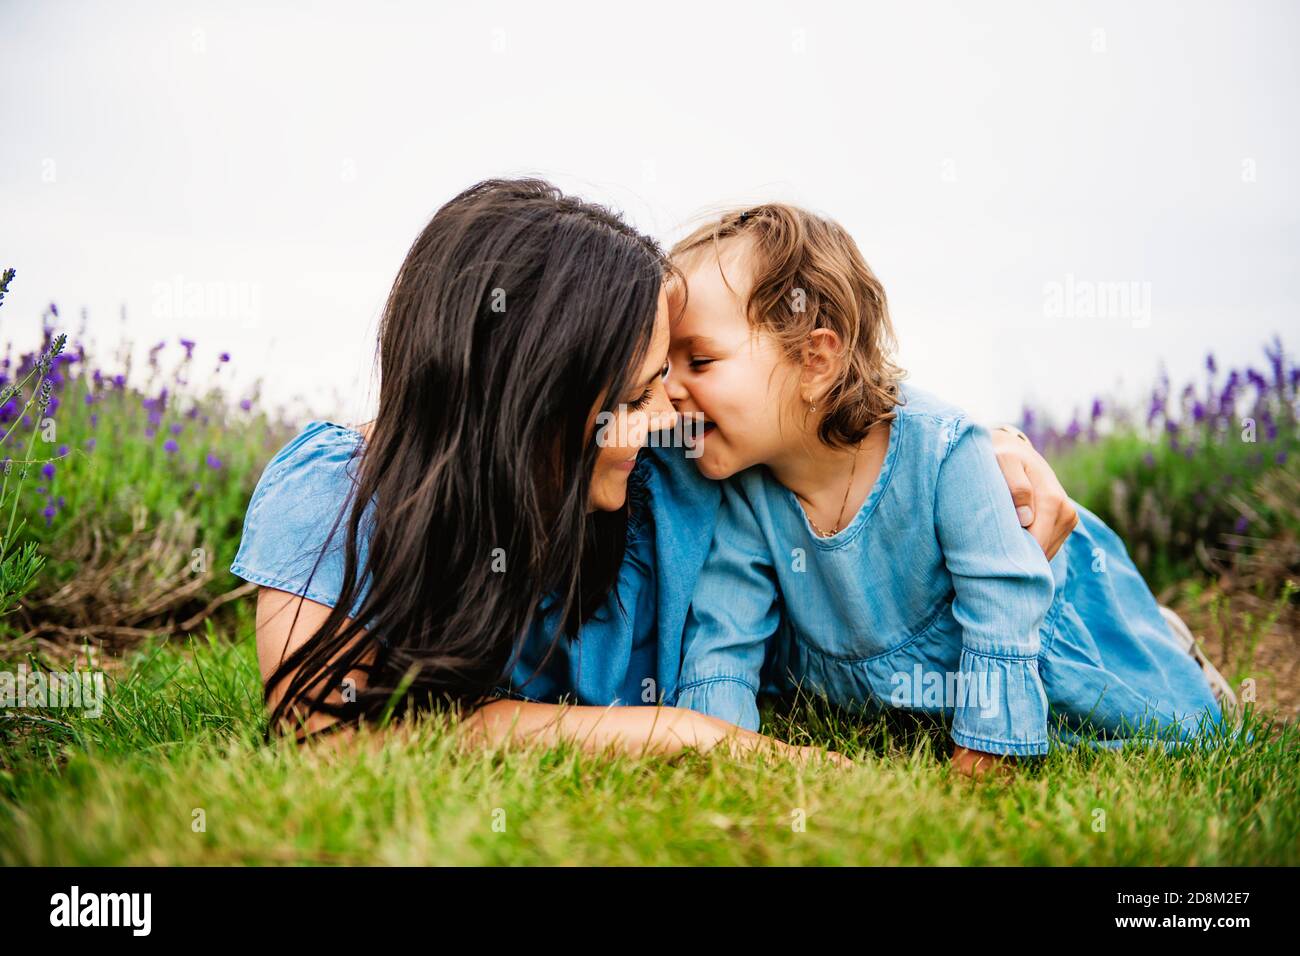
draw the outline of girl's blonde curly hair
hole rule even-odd
[[[727,240],[742,239],[750,243],[753,284],[745,308],[750,327],[773,335],[790,360],[802,365],[804,348],[814,329],[833,329],[842,344],[842,360],[835,383],[822,400],[826,410],[818,429],[819,440],[830,446],[855,446],[875,423],[894,418],[893,407],[901,401],[899,384],[906,373],[893,360],[896,342],[883,288],[850,235],[836,222],[789,204],[769,203],[729,212],[693,231],[674,246],[669,257],[678,265],[710,250],[721,265],[720,246]]]

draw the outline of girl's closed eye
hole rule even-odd
[[[715,360],[707,358],[700,358],[692,357],[688,364],[691,369],[697,371],[710,364]]]

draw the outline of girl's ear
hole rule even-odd
[[[800,383],[804,400],[817,404],[830,389],[839,373],[842,356],[841,339],[833,329],[819,328],[811,332],[803,350],[803,365]]]

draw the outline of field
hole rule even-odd
[[[31,674],[97,666],[105,675],[102,712],[50,707],[0,707],[0,864],[851,864],[1244,865],[1300,863],[1299,671],[1300,465],[1295,407],[1300,372],[1275,341],[1266,347],[1264,370],[1220,370],[1207,358],[1204,380],[1178,389],[1158,379],[1148,409],[1111,408],[1102,398],[1064,427],[1027,411],[1022,425],[1053,463],[1069,492],[1119,531],[1156,592],[1182,612],[1245,701],[1253,738],[1206,752],[1056,753],[1003,779],[973,783],[950,772],[943,729],[890,718],[865,723],[812,701],[764,704],[765,731],[793,742],[823,744],[855,758],[850,769],[691,753],[673,759],[587,756],[572,748],[488,752],[463,749],[446,717],[433,716],[338,751],[265,742],[249,589],[227,571],[260,468],[298,426],[262,408],[257,394],[228,394],[221,374],[232,358],[185,341],[158,343],[145,367],[88,354],[51,305],[43,343],[0,366],[5,465],[0,511],[0,672]]]

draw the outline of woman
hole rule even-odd
[[[692,589],[709,547],[721,493],[677,448],[645,448],[647,431],[677,424],[664,388],[670,325],[664,282],[672,270],[658,246],[603,208],[568,197],[542,181],[480,182],[441,208],[410,249],[391,290],[380,329],[381,403],[374,423],[359,432],[328,422],[313,422],[270,461],[251,500],[233,573],[259,584],[257,646],[273,728],[296,724],[298,736],[352,727],[403,701],[419,708],[452,703],[468,713],[468,730],[487,739],[578,740],[589,749],[671,752],[687,747],[774,748],[798,757],[811,754],[686,709],[607,705],[673,703],[681,657],[681,634]],[[1073,528],[1074,511],[1045,463],[1020,439],[1004,434],[1001,461],[1018,505],[1037,510],[1026,524],[1051,555]]]

